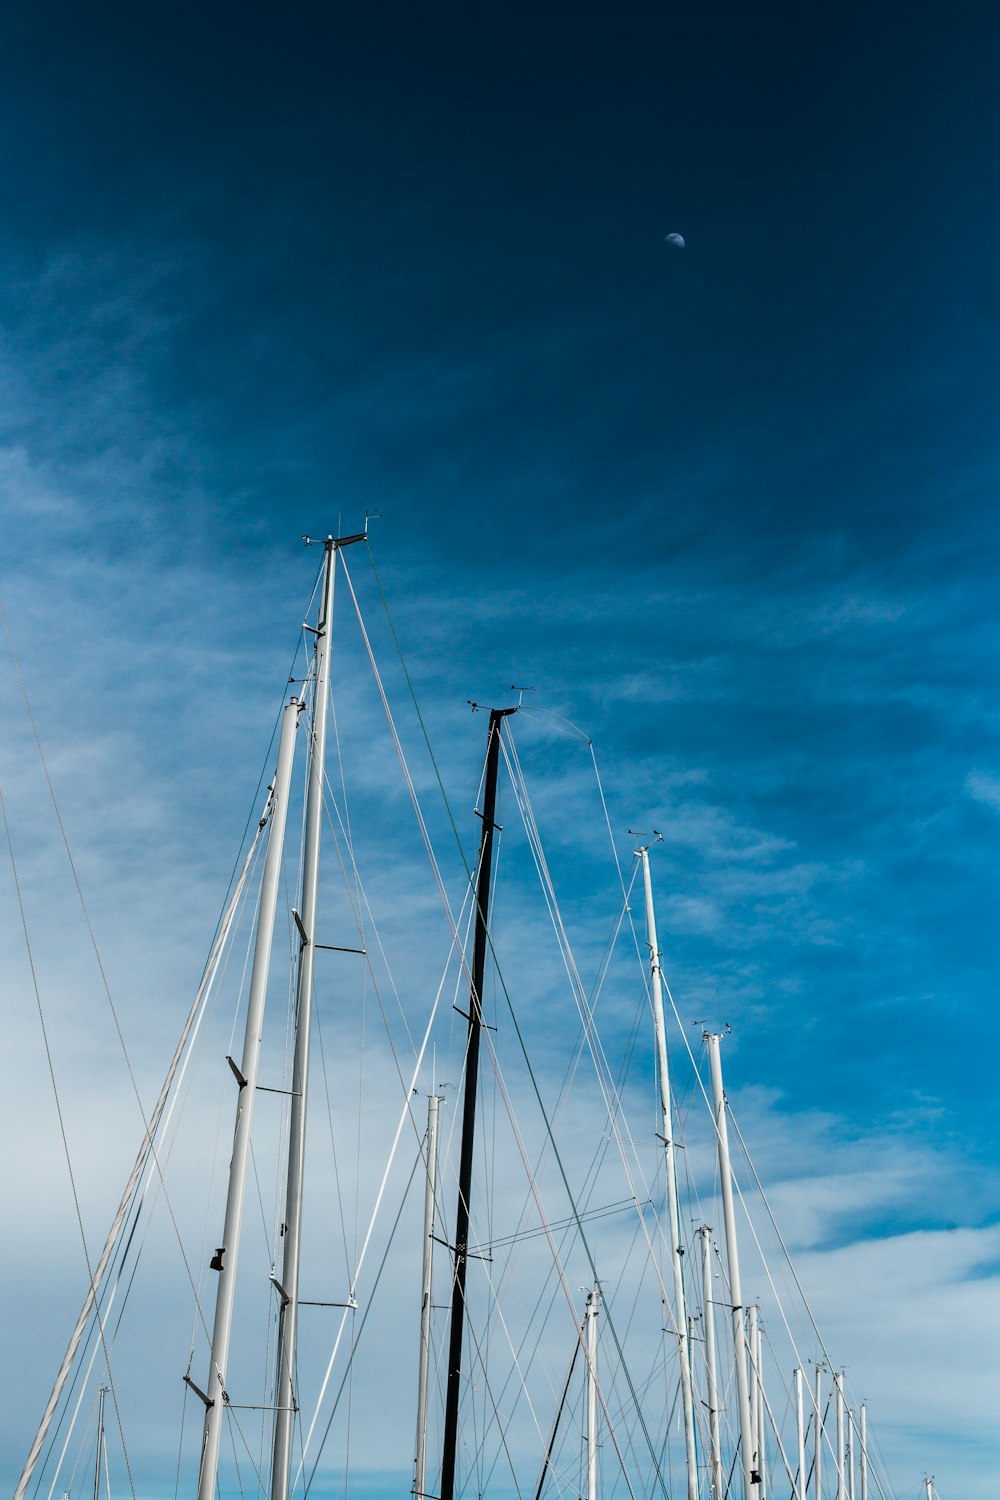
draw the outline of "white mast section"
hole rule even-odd
[[[684,1248],[682,1244],[672,1123],[672,1107],[665,1033],[660,956],[658,947],[648,849],[639,849],[644,883],[647,935],[650,959],[654,1031],[659,1077],[662,1131],[664,1145],[670,1251],[674,1286],[674,1314],[679,1359],[687,1476],[687,1500],[698,1500],[698,1477],[690,1351],[683,1271]]]
[[[587,1500],[597,1500],[597,1409],[598,1405],[597,1372],[598,1341],[597,1336],[597,1319],[599,1303],[599,1292],[596,1288],[587,1295],[585,1318],[587,1367],[586,1378],[586,1432],[587,1454]]]
[[[752,1459],[753,1444],[747,1374],[747,1354],[743,1323],[742,1297],[725,1100],[721,1066],[720,1035],[705,1033],[709,1050],[727,1252],[727,1260],[739,1413],[740,1443],[744,1500],[757,1500],[757,1488]]]
[[[295,1389],[302,1203],[306,1124],[320,846],[324,796],[330,661],[329,651],[338,542],[330,536],[326,539],[322,598],[316,632],[300,914],[298,920],[300,943],[296,991],[295,1030],[281,1280],[275,1282],[282,1303],[279,1315],[271,1500],[287,1500],[292,1452],[293,1419],[297,1406]]]
[[[822,1448],[824,1423],[822,1397],[822,1374],[823,1366],[817,1361],[814,1374],[814,1402],[815,1408],[814,1437],[813,1500],[821,1500]]]
[[[854,1434],[854,1414],[849,1411],[847,1415],[847,1458],[848,1492],[849,1500],[855,1500],[855,1457]]]
[[[756,1377],[756,1406],[755,1419],[756,1465],[759,1476],[759,1492],[760,1500],[765,1500],[767,1483],[766,1474],[766,1451],[765,1434],[766,1398],[763,1382],[762,1331],[760,1322],[759,1307],[756,1303],[751,1309],[752,1329],[752,1356]]]
[[[439,1096],[431,1093],[428,1098],[426,1177],[424,1213],[424,1236],[418,1389],[414,1495],[420,1500],[425,1494],[428,1386],[430,1345],[433,1257],[437,1154],[437,1137]]]
[[[760,1403],[757,1351],[758,1337],[758,1306],[752,1303],[747,1312],[747,1344],[749,1359],[749,1401],[752,1439],[751,1448],[753,1468],[760,1476],[759,1449],[762,1439],[762,1428],[760,1420],[761,1401]]]
[[[213,1258],[213,1268],[219,1272],[209,1374],[203,1399],[207,1402],[197,1500],[215,1500],[223,1414],[227,1402],[226,1381],[236,1277],[262,1029],[282,857],[295,732],[302,703],[294,697],[284,708],[268,841],[264,864],[242,1060],[239,1070],[231,1063],[239,1088],[233,1150],[230,1168],[223,1241]]]
[[[843,1370],[834,1374],[836,1419],[837,1500],[846,1500],[846,1491],[844,1467],[845,1439],[845,1414],[843,1380]]]
[[[862,1402],[860,1408],[860,1500],[868,1500],[868,1460],[867,1437],[867,1410],[866,1403]]]
[[[703,1306],[705,1352],[706,1398],[709,1420],[710,1448],[710,1481],[713,1500],[724,1500],[721,1454],[720,1412],[718,1395],[711,1255],[711,1228],[706,1225],[700,1229],[702,1252]]]
[[[102,1467],[102,1460],[105,1443],[104,1415],[105,1395],[105,1386],[100,1386],[98,1396],[97,1444],[93,1493],[93,1500],[100,1500],[100,1487]]]
[[[794,1370],[796,1413],[797,1460],[797,1476],[795,1490],[796,1500],[805,1500],[806,1476],[804,1399],[803,1370],[799,1367]]]
[[[934,1500],[933,1489],[933,1477],[925,1477],[924,1483],[925,1487],[925,1494],[926,1500]]]

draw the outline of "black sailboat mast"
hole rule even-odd
[[[453,1249],[454,1261],[440,1500],[454,1500],[465,1302],[465,1295],[480,1039],[483,1022],[482,1001],[486,954],[498,764],[502,719],[517,710],[509,708],[490,711],[478,869],[475,929],[468,1023],[457,1214]]]

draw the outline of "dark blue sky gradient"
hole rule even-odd
[[[937,756],[977,758],[996,664],[982,611],[996,567],[997,224],[995,79],[998,21],[991,7],[839,7],[836,15],[738,7],[526,8],[296,7],[286,10],[38,6],[8,18],[2,59],[4,319],[26,397],[11,413],[7,436],[75,478],[102,452],[157,448],[140,504],[147,526],[120,530],[115,547],[173,545],[180,527],[193,554],[225,548],[237,568],[301,530],[380,505],[388,560],[427,561],[441,589],[524,588],[555,604],[540,630],[500,629],[498,657],[564,691],[629,653],[658,671],[687,656],[690,701],[670,735],[713,774],[734,812],[838,858],[879,846],[885,884],[868,899],[904,909],[911,886],[955,964],[984,966],[985,885],[954,886],[956,851],[975,846],[993,812],[969,802],[946,850],[899,848],[897,826],[917,818]],[[862,587],[887,593],[909,617],[901,639],[888,623],[877,644],[817,625],[804,640],[798,611]],[[618,595],[613,619],[560,618],[559,599],[584,595],[603,579]],[[87,391],[120,363],[130,374],[108,435]],[[656,730],[635,707],[617,721],[622,753],[651,751]],[[856,944],[836,964],[845,994],[862,986],[866,941],[860,917]],[[466,636],[470,672],[485,648],[485,627]],[[844,783],[860,765],[885,772],[859,781],[844,808]],[[683,253],[663,244],[672,229],[687,236]],[[693,594],[678,617],[670,600],[675,589]]]

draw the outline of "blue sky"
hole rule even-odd
[[[951,1289],[965,1287],[996,1221],[995,889],[1000,811],[996,644],[998,267],[995,82],[999,24],[993,7],[838,7],[836,14],[738,8],[469,7],[247,10],[38,4],[6,19],[0,58],[0,413],[3,592],[47,744],[60,766],[98,902],[152,922],[154,908],[128,889],[151,846],[166,863],[158,897],[184,925],[183,955],[198,951],[200,909],[169,871],[227,873],[312,565],[295,551],[300,533],[355,528],[371,509],[377,561],[456,804],[471,796],[481,747],[465,699],[496,700],[516,680],[594,738],[616,830],[653,824],[667,835],[658,857],[662,938],[684,1013],[734,1024],[733,1087],[759,1090],[780,1176],[782,1123],[814,1152],[792,1177],[870,1140],[910,1185],[823,1221],[831,1249],[929,1236]],[[985,1495],[997,1455],[950,1448],[951,1494]],[[586,775],[541,735],[534,751],[546,786]],[[174,828],[176,799],[195,812],[195,842]],[[28,779],[19,730],[4,781]],[[219,818],[221,853],[204,833]]]

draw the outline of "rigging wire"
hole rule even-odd
[[[84,1227],[78,1189],[70,1151],[63,1110],[57,1082],[27,918],[9,821],[6,800],[0,786],[0,806],[33,988],[64,1154],[89,1283],[95,1289],[94,1272]],[[116,1415],[131,1492],[135,1500],[135,1489],[122,1426],[116,1391],[110,1369],[110,1359],[102,1324],[101,1336]]]
[[[142,1211],[151,1188],[155,1188],[154,1204],[159,1195],[160,1177],[145,1172],[151,1147],[148,1139],[144,1140],[100,1259],[105,1268],[118,1260],[118,1268],[106,1291],[102,1312],[93,1293],[88,1293],[46,1410],[54,1410],[67,1375],[81,1346],[85,1351],[95,1327],[107,1327]],[[162,1124],[161,1143],[166,1138],[203,1019],[216,990],[220,965],[236,916],[256,856],[260,834],[266,822],[266,815],[260,822],[257,835],[245,861],[235,890],[218,928],[215,943],[151,1117],[152,1133]],[[79,1383],[80,1390],[48,1493],[52,1498],[100,1345],[95,1344],[85,1371],[80,1363],[67,1387],[69,1397]],[[114,1345],[138,1266],[138,1257],[145,1242],[144,1236],[120,1307],[110,1345]],[[198,1290],[192,1282],[186,1258],[184,1262],[194,1296],[194,1326],[200,1318],[204,1330],[205,1324]],[[68,1403],[55,1426],[43,1463],[44,1468],[68,1411]],[[99,1286],[105,1279],[100,1265],[95,1278]],[[98,1317],[90,1323],[90,1314],[97,1308]],[[173,1147],[168,1147],[164,1160],[168,1162]],[[39,1434],[46,1427],[44,1415]]]
[[[388,702],[372,648],[345,560],[341,557],[365,646],[390,728],[391,733],[403,771],[420,829],[439,891],[454,937],[457,938],[457,931],[444,888],[419,804]],[[508,1010],[511,1015],[519,1045],[523,1053],[534,1093],[542,1114],[547,1133],[552,1141],[553,1151],[558,1164],[561,1178],[572,1208],[576,1214],[578,1208],[567,1177],[563,1163],[554,1139],[551,1121],[543,1103],[537,1081],[530,1063],[522,1033],[518,1024],[509,992],[497,964],[497,970],[501,987]],[[513,1117],[509,1097],[500,1078],[501,1088],[504,1094],[504,1102],[518,1145],[526,1171],[530,1180],[530,1169],[524,1149],[524,1145]],[[640,1414],[640,1420],[649,1453],[653,1461],[658,1482],[664,1489],[662,1476],[644,1417]],[[578,1229],[595,1277],[597,1273],[590,1248],[582,1229],[579,1225]],[[500,1068],[487,1030],[485,1034],[487,1048],[495,1069]],[[607,1316],[607,1324],[617,1345],[617,1335],[609,1310]],[[568,1288],[564,1284],[564,1291],[571,1310],[573,1305]],[[631,1378],[623,1359],[623,1366],[627,1379],[631,1385]],[[495,964],[498,957],[490,942]],[[446,795],[438,777],[439,784],[448,807]],[[449,815],[454,830],[455,826],[449,807]],[[538,1206],[540,1217],[544,1218],[539,1202]],[[469,869],[466,861],[467,874]]]
[[[407,771],[401,745],[399,741],[385,695],[378,669],[364,623],[361,618],[360,609],[352,586],[349,582],[356,612],[357,612],[370,662],[382,697],[383,704],[394,740],[398,755],[404,768],[404,775],[407,781],[410,791],[410,795],[413,802],[422,836],[424,839],[428,854],[432,863],[432,869],[438,883],[439,893],[441,897],[453,929],[453,934],[455,931],[455,925],[448,906],[447,899],[444,895],[443,888],[440,881],[440,875],[434,859],[433,852],[429,846],[429,840],[426,834],[426,827],[416,799],[415,793]],[[441,790],[445,805],[460,852],[462,851],[462,846],[455,823],[441,779],[439,769],[430,744],[425,724],[416,697],[411,678],[401,651],[398,638],[385,599],[374,563],[374,559],[371,559],[373,568],[385,608],[390,627],[397,650],[399,654],[404,673],[414,704],[425,740],[437,777],[439,786]],[[591,744],[591,752],[594,763],[595,772],[597,776],[601,794],[602,805],[609,834],[611,836],[612,846],[615,857],[615,862],[619,872],[619,880],[624,892],[624,880],[622,875],[620,862],[617,855],[617,850],[614,843],[606,801],[600,781],[599,770],[596,763],[596,756],[593,755],[593,748]],[[551,1132],[551,1122],[545,1115],[544,1107],[541,1104],[541,1100],[538,1094],[537,1082],[532,1077],[532,1083],[546,1122],[547,1129]],[[668,986],[665,986],[675,1017],[680,1025],[680,1020],[675,1002]],[[630,919],[630,924],[637,953],[641,956],[640,947],[635,930],[635,923]],[[694,1065],[694,1060],[686,1034],[681,1026],[682,1034],[691,1061]],[[705,1093],[704,1086],[696,1066],[694,1070],[698,1080],[698,1082],[703,1094]],[[519,1032],[516,1020],[512,1011],[512,1016],[515,1026],[515,1031]],[[506,996],[508,1009],[512,1009],[509,995]],[[519,1039],[523,1052],[524,1048],[523,1038],[519,1035]],[[492,1045],[487,1037],[487,1046],[492,1053]],[[529,1072],[529,1077],[531,1074],[530,1061],[526,1057],[525,1059],[528,1064]],[[465,860],[463,855],[463,860],[468,874],[468,861]],[[626,896],[626,910],[627,908],[627,894]],[[371,558],[370,547],[369,549],[369,555]],[[568,1192],[568,1183],[566,1183],[567,1190]]]
[[[375,1274],[371,1290],[351,1352],[350,1359],[334,1398],[326,1427],[319,1442],[312,1468],[303,1488],[303,1500],[307,1497],[315,1480],[319,1463],[350,1372],[359,1339],[375,1300],[375,1295],[381,1280],[396,1233],[402,1218],[409,1192],[418,1167],[423,1159],[422,1151],[418,1151],[389,1234],[383,1255]],[[306,1453],[313,1430],[312,1425],[303,1446],[299,1465],[292,1488],[292,1492],[303,1474]]]

